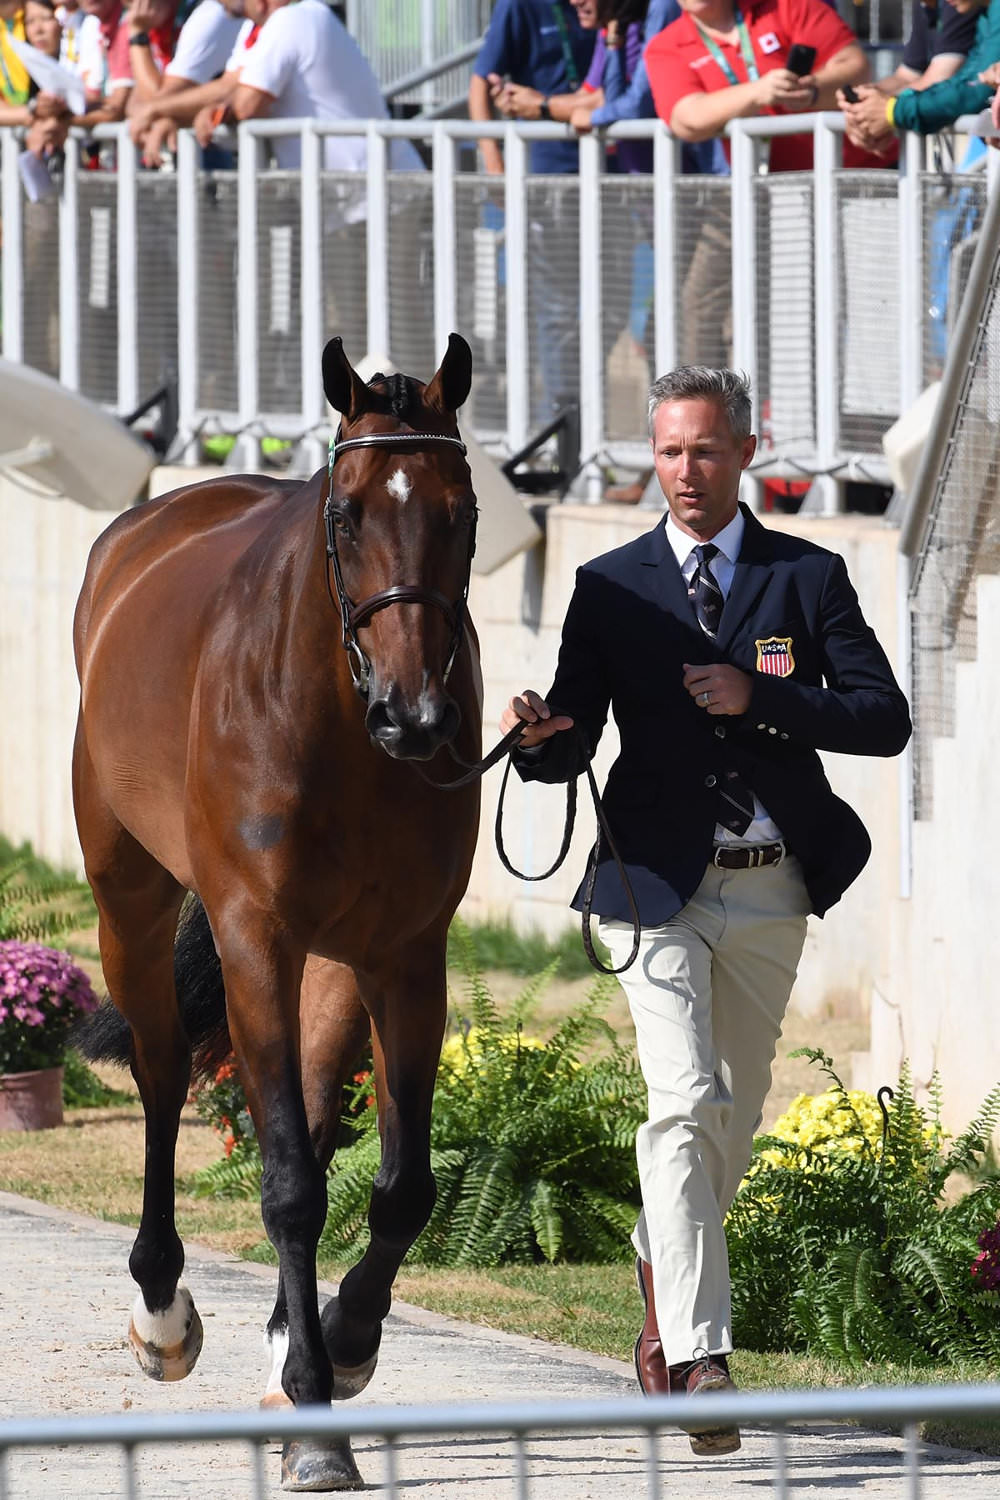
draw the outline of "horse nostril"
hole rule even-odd
[[[447,698],[443,712],[440,717],[438,728],[441,743],[448,743],[456,737],[461,723],[461,711],[456,701],[451,698]]]
[[[365,724],[367,732],[372,739],[380,739],[392,734],[397,727],[389,713],[387,705],[384,700],[378,699],[370,703],[365,718]]]

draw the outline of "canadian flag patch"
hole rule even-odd
[[[762,51],[766,54],[773,54],[781,49],[781,43],[776,34],[770,32],[761,35],[757,40]]]

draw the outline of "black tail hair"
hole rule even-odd
[[[181,1021],[193,1050],[193,1076],[205,1076],[214,1071],[231,1050],[227,1019],[222,971],[207,915],[199,899],[193,896],[182,910],[175,942],[174,971]],[[129,1065],[132,1060],[132,1028],[108,998],[97,1011],[77,1024],[71,1035],[71,1044],[90,1060]]]

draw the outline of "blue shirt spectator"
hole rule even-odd
[[[546,96],[578,91],[586,77],[594,49],[594,35],[580,26],[574,8],[565,0],[498,0],[482,47],[473,68],[474,75],[486,81],[490,74],[510,77],[514,82],[535,88]],[[578,150],[574,141],[531,142],[529,152],[530,170],[535,173],[572,173],[578,170]]]
[[[627,27],[623,47],[609,51],[603,34],[599,36],[587,83],[603,89],[604,102],[591,112],[590,121],[594,127],[606,126],[621,120],[655,118],[656,112],[643,56],[647,42],[681,14],[678,0],[650,0],[644,23],[633,21]],[[729,166],[720,140],[685,145],[680,154],[684,173],[729,174]],[[621,169],[628,171],[653,171],[653,154],[651,142],[621,142],[618,147]]]

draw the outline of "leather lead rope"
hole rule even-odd
[[[582,941],[588,960],[597,971],[609,975],[620,975],[636,961],[641,941],[641,922],[633,889],[607,821],[589,756],[584,766],[597,820],[595,841],[590,853],[584,883],[582,914]],[[512,763],[510,753],[528,725],[519,724],[509,731],[485,757],[474,765],[468,765],[449,744],[448,749],[453,760],[466,768],[465,774],[450,783],[440,783],[433,780],[414,762],[414,767],[425,781],[440,790],[451,791],[468,785],[480,777],[504,756],[508,757],[501,784],[495,822],[495,840],[498,855],[505,869],[519,879],[530,882],[545,880],[559,869],[568,854],[576,819],[578,776],[568,780],[566,788],[566,813],[562,841],[554,862],[541,874],[528,874],[517,869],[510,860],[505,849],[502,830],[504,801]],[[629,957],[618,967],[606,967],[596,953],[591,932],[592,904],[603,838],[616,865],[628,902],[633,930],[633,942]]]

